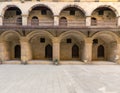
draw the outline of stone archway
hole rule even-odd
[[[31,48],[32,54],[32,60],[49,60],[50,59],[51,61],[52,57],[52,36],[49,32],[43,31],[34,31],[30,33],[29,33],[27,37],[28,37]]]
[[[97,8],[92,12],[91,17],[91,25],[94,26],[108,26],[106,27],[111,26],[117,26],[117,14],[114,8],[113,8],[109,6],[101,6]]]
[[[18,7],[14,5],[10,5],[9,7],[9,4],[5,11],[3,15],[3,25],[13,26],[17,26],[22,25],[22,12]]]
[[[68,31],[70,32],[65,32],[60,35],[60,60],[82,60],[83,52],[84,44],[84,40],[85,36],[80,32],[76,31]],[[72,51],[75,50],[76,51],[77,49],[77,54],[74,52]]]
[[[68,26],[73,27],[71,26],[75,27],[74,26],[76,27],[81,26],[85,26],[85,21],[86,17],[85,16],[85,12],[83,10],[83,8],[82,10],[79,6],[75,5],[72,6],[71,4],[69,7],[69,5],[65,7],[60,11],[59,15],[59,19],[61,19],[63,17],[67,19],[67,26],[70,27]],[[71,18],[71,16],[72,16],[72,17]]]
[[[33,20],[35,24],[36,23],[40,26],[49,26],[53,25],[54,17],[53,18],[53,13],[49,7],[45,5],[41,4],[36,4],[38,5],[34,5],[29,11],[28,20],[28,24],[32,26],[37,26],[35,25],[30,24],[32,23]]]
[[[4,60],[16,60],[17,59],[18,60],[19,59],[20,60],[21,59],[21,55],[19,55],[19,57],[17,56],[17,58],[16,57],[15,54],[17,53],[15,52],[15,47],[16,47],[16,45],[20,45],[20,34],[14,31],[6,31],[1,34],[1,37],[3,39],[4,50],[3,51],[4,51],[4,55],[3,56],[4,56]],[[20,52],[20,51],[19,52]],[[2,56],[2,55],[1,55]]]
[[[97,33],[93,35],[92,40],[93,40],[92,47],[92,60],[97,60],[98,61],[102,60],[109,61],[114,61],[116,55],[116,51],[117,47],[118,39],[117,35],[115,33],[107,31],[100,31],[102,32],[97,32]]]

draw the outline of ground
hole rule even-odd
[[[120,93],[120,65],[77,65],[61,65],[57,66],[53,65],[19,65],[21,64],[14,65],[2,64],[4,65],[0,65],[0,93]]]

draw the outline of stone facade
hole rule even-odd
[[[120,3],[118,2],[62,2],[49,2],[29,1],[25,1],[21,2],[16,0],[13,0],[13,2],[0,2],[1,5],[0,12],[0,59],[5,61],[16,60],[26,61],[37,60],[51,60],[56,61],[54,60],[62,61],[67,60],[74,61],[91,62],[95,60],[100,61],[98,60],[110,61],[119,63],[120,51],[120,35],[119,31],[120,27],[120,14],[119,7]]]

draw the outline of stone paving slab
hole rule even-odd
[[[16,64],[18,65],[2,64],[4,65],[0,65],[0,93],[120,93],[120,65],[61,65],[57,66],[51,65],[24,65]]]

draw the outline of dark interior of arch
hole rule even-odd
[[[92,12],[95,13],[93,12],[105,11],[111,11],[115,14],[113,15],[116,15],[114,10],[111,9],[107,7],[100,7],[96,9]]]
[[[5,15],[7,11],[16,11],[17,16],[18,15],[21,15],[21,10],[19,8],[15,7],[10,7],[6,10]]]
[[[50,9],[44,6],[37,6],[32,9],[33,10],[47,10],[52,11]]]
[[[69,10],[76,11],[80,11],[83,16],[85,16],[84,12],[78,8],[74,7],[69,7],[62,10],[63,11],[71,11]]]

